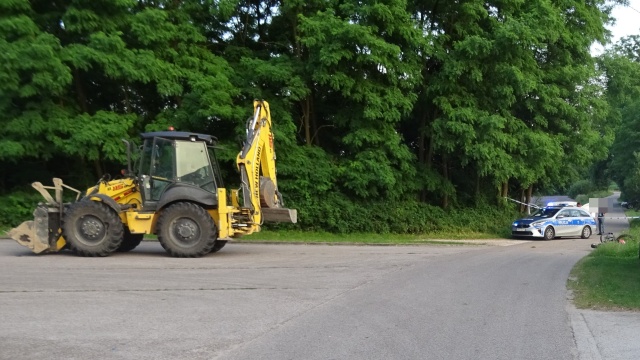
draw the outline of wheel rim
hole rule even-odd
[[[86,215],[81,217],[76,223],[76,232],[78,240],[86,244],[90,245],[94,245],[98,243],[103,240],[106,234],[107,229],[103,221],[97,217],[92,215]]]
[[[181,246],[191,246],[197,244],[200,238],[201,231],[199,225],[193,220],[189,218],[176,218],[171,224],[171,237],[175,243]]]
[[[547,228],[545,232],[545,236],[548,240],[549,239],[553,237],[553,229],[549,228]]]
[[[586,226],[583,230],[583,236],[585,237],[589,237],[591,234],[591,232],[589,228],[587,227]]]

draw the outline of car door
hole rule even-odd
[[[587,211],[583,210],[579,210],[578,212],[581,220],[582,225],[582,229],[586,224],[590,226],[592,232],[596,232],[595,220],[593,218]]]
[[[569,235],[576,236],[580,236],[581,234],[584,223],[584,220],[581,218],[579,210],[573,209],[574,210],[570,210],[570,217],[571,215],[570,226],[571,230]]]
[[[571,234],[571,223],[570,225],[571,220],[570,211],[566,209],[562,209],[564,210],[560,210],[556,216],[555,227],[556,236],[567,236]]]

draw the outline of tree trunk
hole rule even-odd
[[[84,89],[84,88],[81,82],[81,77],[80,73],[78,69],[74,69],[73,71],[74,75],[74,83],[76,91],[77,98],[81,108],[83,112],[88,114],[89,112],[88,104],[86,95]]]
[[[100,179],[103,176],[104,172],[102,168],[101,163],[99,159],[95,159],[94,162],[94,167],[97,174]]]
[[[475,197],[477,203],[480,199],[480,192],[481,176],[479,172],[478,172],[476,177],[475,190]]]
[[[532,201],[532,196],[533,188],[533,184],[531,184],[528,188],[526,194],[526,201],[529,205]],[[526,208],[528,209],[527,212],[529,215],[531,212],[531,207],[529,206]]]
[[[434,146],[433,135],[433,131],[432,128],[429,132],[429,136],[424,139],[428,142],[427,151],[424,160],[424,164],[426,169],[431,169],[432,167],[432,159],[434,155]],[[421,193],[421,200],[424,202],[428,201],[427,200],[427,194],[426,190],[423,189]]]
[[[503,199],[507,197],[508,195],[508,179],[501,184],[500,192],[499,190],[499,196],[498,203],[500,204],[504,204],[504,203]]]
[[[425,146],[427,139],[426,132],[426,128],[427,114],[425,110],[420,118],[419,127],[419,141],[418,156],[419,164],[426,164],[426,146]]]
[[[310,97],[308,96],[304,99],[303,104],[303,124],[305,136],[305,142],[307,146],[311,146],[312,144],[311,131],[310,106]]]
[[[449,180],[448,167],[448,161],[446,156],[443,156],[443,176],[446,182],[447,181]],[[442,206],[445,210],[448,207],[449,203],[449,194],[445,191],[442,201]]]
[[[427,138],[426,129],[427,113],[428,112],[424,111],[420,119],[419,127],[420,131],[419,140],[418,157],[419,165],[426,165],[427,168],[430,168],[430,162],[428,159],[429,153],[428,155],[427,150],[426,142],[431,140]],[[427,198],[427,194],[424,188],[419,191],[418,197],[419,202],[426,202]]]
[[[321,146],[320,138],[318,135],[319,131],[322,126],[319,127],[317,123],[317,118],[314,109],[314,93],[313,88],[310,88],[309,103],[309,116],[311,124],[311,128],[314,134],[315,134],[312,139],[313,144],[319,147]]]

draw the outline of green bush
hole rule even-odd
[[[420,234],[444,232],[454,232],[467,233],[474,232],[491,234],[504,237],[510,235],[510,224],[519,215],[511,209],[502,209],[486,205],[471,208],[444,210],[439,207],[419,202],[412,199],[401,201],[372,201],[354,202],[335,192],[321,200],[310,199],[303,201],[292,201],[287,205],[298,210],[298,225],[301,230],[324,231],[332,233],[377,233]]]
[[[575,198],[576,202],[578,202],[582,204],[588,204],[589,202],[589,195],[584,194],[580,194]]]
[[[0,227],[7,228],[15,227],[24,221],[33,219],[33,212],[39,202],[43,201],[42,195],[34,191],[32,192],[20,191],[5,195],[0,196]]]
[[[292,230],[297,229],[335,233],[366,233],[425,234],[442,232],[455,233],[482,233],[505,237],[509,236],[511,222],[520,215],[509,208],[501,208],[485,205],[469,208],[444,210],[439,207],[427,204],[411,199],[403,201],[366,201],[356,202],[338,193],[333,193],[321,199],[312,198],[301,200],[292,199],[287,206],[298,210],[298,224],[267,224],[267,228],[272,229]],[[36,191],[21,191],[0,197],[0,227],[7,228],[15,227],[24,221],[32,219],[34,210],[38,203],[44,200]]]
[[[575,199],[578,195],[583,194],[587,194],[595,190],[595,189],[592,183],[588,180],[580,180],[571,185],[567,192],[567,194],[570,198]]]

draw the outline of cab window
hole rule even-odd
[[[209,153],[205,144],[201,142],[176,141],[177,167],[176,176],[179,182],[183,182],[190,183],[213,193],[216,187],[213,170],[209,158]]]

